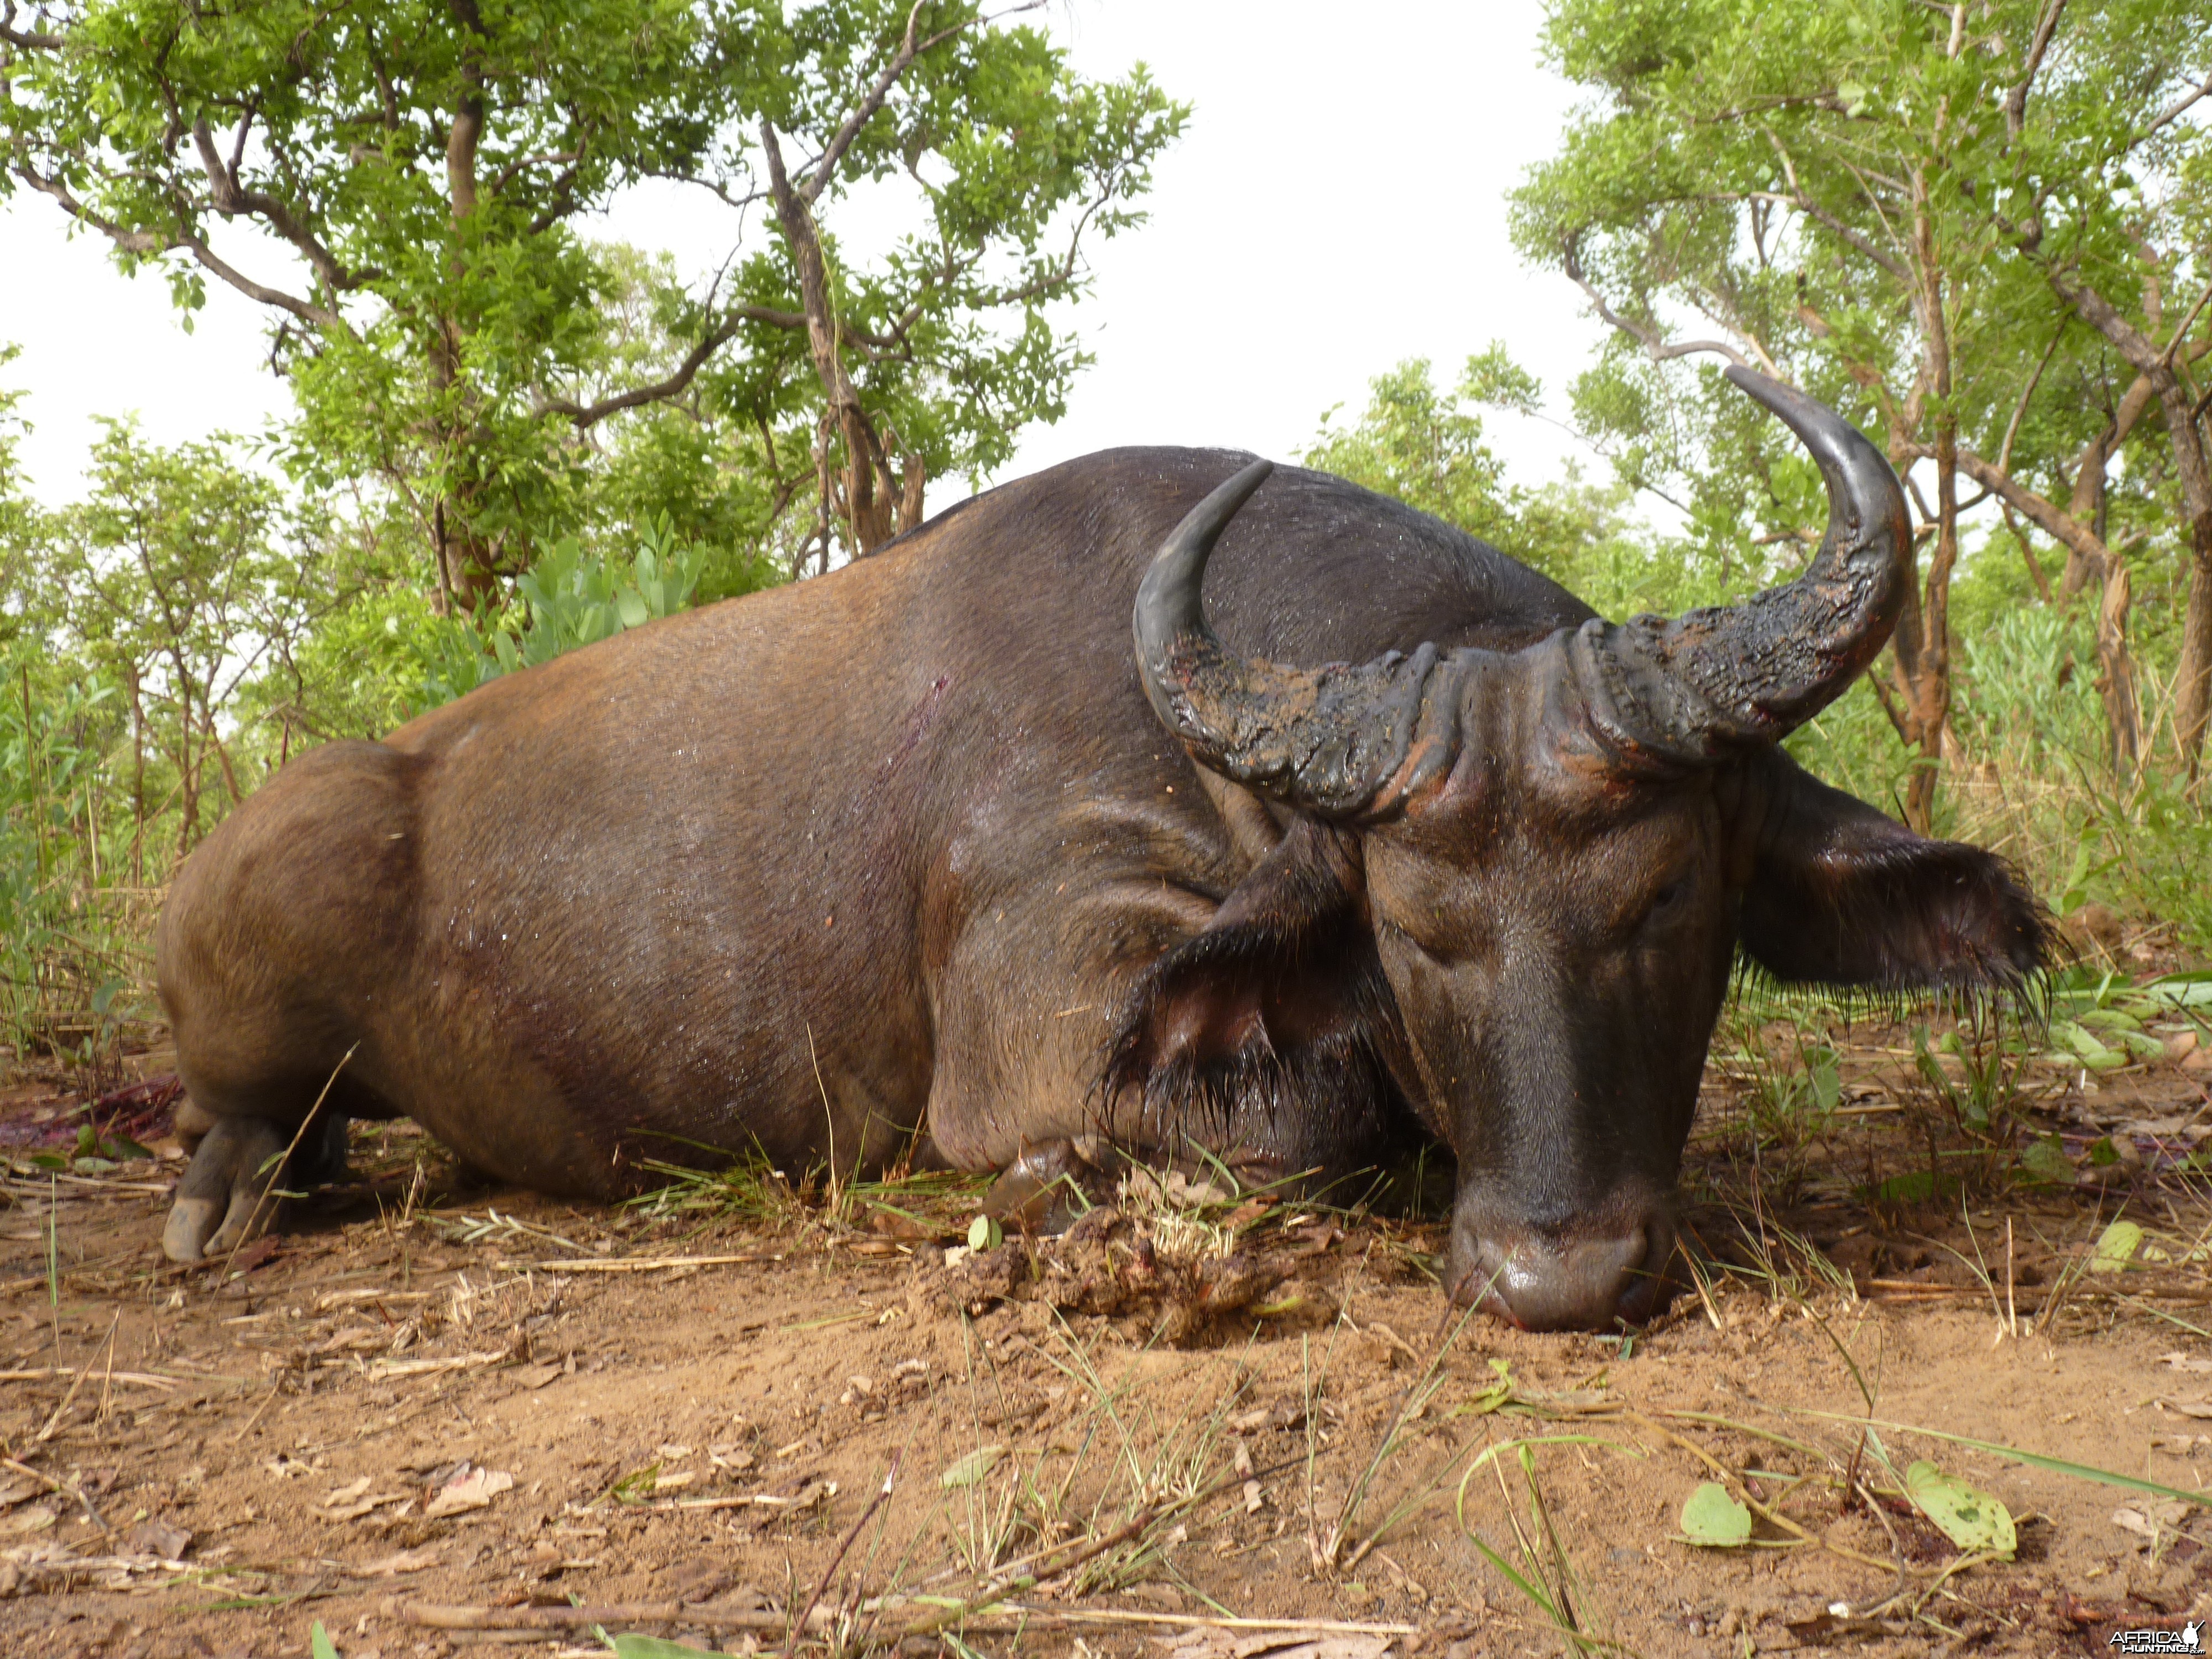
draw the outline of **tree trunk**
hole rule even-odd
[[[1907,825],[1921,835],[1932,835],[1935,798],[1941,775],[1952,694],[1948,618],[1949,581],[1958,555],[1956,423],[1947,404],[1939,417],[1936,446],[1938,502],[1936,544],[1929,565],[1923,602],[1917,668],[1909,707],[1920,757],[1908,784],[1905,802]]]
[[[2162,390],[2179,478],[2183,489],[2191,559],[2177,684],[2175,715],[2177,741],[2193,778],[2199,767],[2212,701],[2212,468],[2209,468],[2203,434],[2185,389],[2176,381]]]
[[[465,408],[447,410],[448,429],[442,434],[447,455],[448,484],[434,507],[441,597],[449,614],[455,607],[481,620],[501,602],[496,550],[476,529],[477,487],[450,481],[476,441]],[[459,66],[462,89],[456,97],[445,151],[450,217],[458,237],[479,203],[478,154],[486,128],[487,109],[479,43],[484,29],[477,0],[449,0],[450,9],[465,40]],[[461,327],[453,318],[439,318],[428,355],[432,383],[441,394],[466,393],[462,370]],[[465,266],[456,256],[455,276],[464,275]]]
[[[845,462],[836,480],[836,501],[857,556],[866,556],[893,536],[920,523],[924,477],[919,458],[907,457],[902,480],[894,473],[883,441],[841,359],[836,317],[822,248],[808,204],[789,184],[775,129],[764,120],[761,130],[774,202],[798,272],[811,358],[826,397],[832,422],[845,449]]]
[[[2109,759],[2117,774],[2130,779],[2140,763],[2140,701],[2127,634],[2131,592],[2130,572],[2106,540],[2109,462],[2154,398],[2150,377],[2140,374],[2124,397],[2109,425],[2084,447],[2071,494],[2069,516],[2077,524],[2087,522],[2094,542],[2068,543],[2066,591],[2069,598],[2094,580],[2100,587],[2095,635],[2101,672],[2095,684],[2105,705]]]
[[[2180,338],[2165,349],[2125,319],[2097,289],[2069,270],[2047,266],[2045,277],[2062,299],[2118,349],[2151,387],[2165,415],[2174,471],[2183,494],[2184,520],[2191,563],[2175,698],[2176,743],[2193,779],[2199,765],[2209,714],[2212,715],[2212,475],[2201,426],[2189,390],[2177,369],[2176,358],[2193,361],[2212,347],[2212,341],[2193,346]]]
[[[143,839],[146,821],[144,730],[144,720],[139,670],[136,660],[129,660],[124,665],[125,681],[131,722],[133,756],[132,791],[133,811],[133,835],[131,856],[133,886],[144,886]]]
[[[1901,738],[1917,751],[1903,804],[1907,825],[1919,834],[1930,835],[1952,697],[1948,620],[1949,581],[1957,560],[1958,418],[1951,403],[1952,370],[1941,255],[1928,205],[1924,179],[1916,173],[1912,248],[1917,286],[1913,302],[1921,332],[1921,362],[1905,420],[1916,426],[1932,401],[1936,430],[1930,455],[1936,464],[1938,495],[1935,541],[1923,583],[1909,586],[1906,605],[1893,641],[1899,697],[1888,709]],[[1893,450],[1903,447],[1901,432],[1893,439]]]

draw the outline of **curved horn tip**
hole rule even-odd
[[[1212,490],[1182,517],[1157,550],[1139,584],[1133,620],[1141,657],[1151,657],[1155,647],[1182,630],[1205,631],[1200,592],[1213,545],[1229,523],[1273,470],[1273,462],[1261,459],[1248,465]]]
[[[1239,510],[1273,471],[1275,464],[1270,459],[1258,459],[1244,466],[1210,493],[1194,511],[1193,517],[1203,513],[1223,522]]]
[[[1741,363],[1730,363],[1723,369],[1724,378],[1766,409],[1788,421],[1790,406],[1809,404],[1813,401],[1797,388]]]

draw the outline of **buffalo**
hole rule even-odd
[[[1533,1329],[1643,1321],[1665,1297],[1677,1243],[1671,1200],[1709,1041],[1739,952],[1779,981],[2000,994],[2039,971],[2051,946],[2044,913],[1997,856],[1921,837],[1799,769],[1779,740],[1844,691],[1884,645],[1908,593],[1910,528],[1895,474],[1863,435],[1802,393],[1739,368],[1729,378],[1790,426],[1820,466],[1831,501],[1826,537],[1798,579],[1734,606],[1608,623],[1557,584],[1457,530],[1335,477],[1201,449],[1109,450],[984,493],[832,575],[671,617],[488,684],[375,742],[334,742],[294,759],[210,836],[178,872],[157,932],[157,974],[199,1139],[163,1238],[180,1261],[231,1247],[265,1215],[268,1183],[312,1184],[343,1170],[347,1120],[410,1116],[489,1176],[549,1194],[606,1198],[636,1189],[654,1163],[763,1153],[783,1168],[917,1164],[998,1171],[1013,1204],[1130,1159],[1217,1159],[1245,1180],[1334,1179],[1427,1145],[1447,1149],[1456,1186],[1444,1280],[1453,1297]]]

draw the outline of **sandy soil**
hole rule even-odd
[[[1449,1316],[1429,1270],[1434,1227],[1189,1189],[1138,1193],[1066,1239],[963,1253],[973,1195],[914,1186],[714,1208],[714,1191],[622,1212],[473,1188],[407,1125],[356,1129],[360,1182],[292,1207],[278,1235],[210,1268],[168,1267],[156,1246],[173,1160],[40,1170],[15,1154],[0,1213],[0,1650],[29,1656],[303,1656],[319,1620],[345,1659],[440,1655],[472,1645],[604,1653],[595,1625],[738,1652],[787,1650],[795,1614],[808,1626],[798,1650],[1328,1656],[1559,1653],[1573,1646],[1498,1563],[1560,1603],[1591,1651],[2103,1654],[2115,1626],[2173,1623],[2212,1607],[2212,1528],[2196,1509],[1936,1436],[1955,1435],[2195,1492],[2212,1448],[2212,1277],[2191,1256],[2212,1217],[2178,1158],[2212,1127],[2211,1073],[2156,1063],[2047,1089],[2048,1124],[2072,1151],[2104,1133],[2129,1154],[2071,1188],[1978,1188],[1922,1204],[1881,1201],[1880,1179],[1954,1152],[1895,1037],[1870,1035],[1846,1053],[1844,1103],[1818,1139],[1780,1146],[1748,1127],[1743,1080],[1717,1068],[1687,1185],[1712,1279],[1632,1339],[1527,1335]],[[2001,1499],[2018,1524],[2015,1560],[1966,1557],[1898,1492],[1920,1458]],[[1684,1501],[1706,1480],[1759,1506],[1752,1547],[1699,1550],[1678,1540]],[[2085,1272],[2094,1243],[2123,1207],[2148,1233],[2128,1272]],[[34,1079],[0,1097],[0,1121],[70,1125],[64,1097]]]

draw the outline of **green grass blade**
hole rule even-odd
[[[2144,1479],[2081,1464],[2002,1443],[1911,1425],[1799,1407],[1781,1407],[1795,1414],[1921,1436],[2015,1460],[2045,1471],[2122,1489],[2148,1493],[2202,1506],[2212,1504],[2212,1492],[2178,1488]]]

